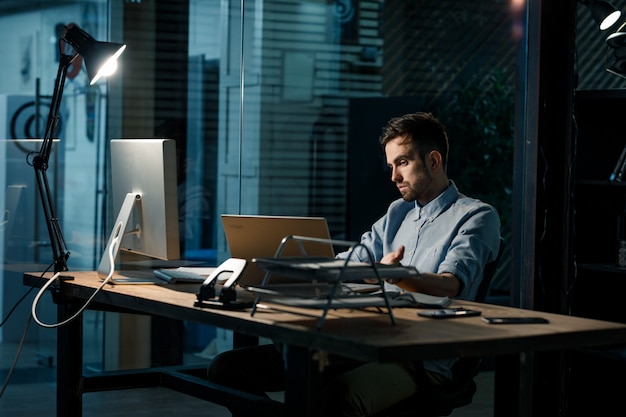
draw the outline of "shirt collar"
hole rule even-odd
[[[449,185],[439,196],[422,206],[415,199],[415,208],[417,219],[424,217],[433,218],[435,217],[448,208],[458,199],[459,193],[457,186],[451,179]]]

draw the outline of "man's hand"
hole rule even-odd
[[[381,264],[399,265],[400,261],[403,257],[405,248],[402,246],[395,251],[387,254],[381,259]],[[388,283],[393,284],[397,284],[402,279],[385,279]]]
[[[386,264],[391,265],[398,264],[403,257],[404,253],[404,246],[402,246],[395,251],[384,255],[380,262],[382,264]],[[362,281],[368,283],[378,283],[377,278],[367,278]],[[385,281],[390,282],[389,279]]]
[[[380,263],[385,264],[393,265],[394,264],[399,264],[402,259],[404,255],[404,250],[405,250],[404,246],[400,246],[396,251],[388,253],[389,254],[384,255],[380,262]]]

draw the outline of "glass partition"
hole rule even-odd
[[[7,41],[0,47],[7,66],[0,81],[0,136],[0,206],[4,212],[0,234],[0,257],[3,267],[0,273],[0,309],[1,315],[0,340],[2,344],[2,370],[9,368],[3,359],[12,360],[25,330],[35,292],[22,284],[22,274],[26,271],[42,271],[50,267],[53,259],[48,232],[36,185],[32,158],[39,150],[48,115],[61,52],[71,55],[71,49],[60,40],[67,25],[76,23],[98,40],[108,40],[110,36],[109,26],[110,6],[107,1],[69,2],[24,1],[20,2],[0,2],[0,30]],[[106,82],[90,86],[80,55],[68,69],[60,109],[60,118],[47,170],[55,212],[71,252],[70,263],[72,269],[92,269],[98,252],[98,231],[102,224],[101,205],[104,197],[103,154],[108,131],[107,110],[109,91]],[[56,331],[31,325],[26,334],[26,344],[32,349],[23,354],[23,368],[32,369],[38,366],[54,368]],[[56,322],[56,307],[49,296],[43,297],[38,309],[39,315],[46,323]],[[97,330],[101,317],[90,311],[85,317],[86,324]],[[95,331],[92,342],[101,341],[100,332]],[[96,353],[95,360],[101,361],[101,354]]]
[[[51,92],[58,63],[58,41],[64,25],[74,22],[98,39],[127,43],[118,74],[109,81],[89,87],[79,63],[71,69],[63,96],[62,121],[50,169],[60,221],[71,252],[69,270],[95,269],[117,211],[111,204],[108,148],[110,139],[164,137],[177,140],[181,242],[184,260],[215,265],[229,256],[220,222],[221,213],[326,216],[334,239],[357,239],[397,196],[377,140],[382,128],[391,117],[417,111],[433,111],[448,127],[451,145],[449,174],[463,193],[491,202],[501,213],[504,237],[510,235],[516,57],[520,33],[508,2],[421,1],[291,0],[172,0],[138,1],[104,0],[61,2],[23,0],[20,5],[0,2],[1,30],[10,41],[2,43],[2,53],[11,62],[0,81],[3,136],[0,148],[0,203],[4,208],[0,244],[3,267],[0,307],[3,319],[28,289],[21,284],[22,272],[45,269],[51,261],[47,234],[35,196],[32,171],[24,156],[35,149],[46,117],[46,95]],[[139,323],[133,327],[185,340],[181,345],[161,352],[156,341],[146,347],[160,363],[176,362],[188,354],[208,357],[229,342],[213,330],[184,323],[182,329],[171,323]],[[91,312],[84,317],[93,331],[86,345],[94,357],[94,368],[103,368],[104,314]],[[25,300],[1,329],[2,343],[18,343],[30,306]],[[29,337],[43,363],[54,363],[54,333],[31,328]],[[507,261],[494,280],[492,295],[508,295]],[[49,299],[42,314],[54,321],[55,307]]]

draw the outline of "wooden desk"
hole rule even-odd
[[[112,309],[204,323],[247,335],[264,337],[280,341],[288,345],[288,381],[285,402],[289,415],[308,416],[310,393],[315,389],[311,381],[317,365],[311,359],[310,350],[322,350],[367,361],[391,361],[462,356],[490,356],[503,357],[543,351],[606,345],[626,342],[626,325],[622,324],[478,303],[458,302],[453,304],[468,306],[482,311],[483,316],[541,316],[550,320],[550,324],[524,325],[488,325],[479,317],[452,319],[430,319],[417,316],[417,310],[410,308],[394,309],[397,325],[391,325],[388,315],[379,312],[339,310],[330,311],[321,331],[316,331],[317,318],[270,310],[259,309],[252,318],[249,311],[233,311],[193,307],[197,285],[158,285],[130,285],[108,286],[95,297],[92,308]],[[143,372],[122,372],[110,374],[82,375],[82,324],[80,318],[58,329],[57,416],[80,416],[82,412],[82,394],[86,392],[154,385],[164,385],[219,404],[224,404],[241,393],[231,390],[223,390],[207,382],[202,375],[171,369]],[[59,322],[71,316],[100,284],[96,272],[68,272],[75,279],[62,282],[58,290]],[[530,406],[523,397],[530,393],[522,390],[520,403],[509,404],[514,410],[502,411],[502,415],[531,415]],[[26,273],[23,280],[26,285],[40,285],[38,273]],[[272,402],[249,396],[248,401],[270,409],[275,406]],[[526,388],[528,381],[521,380],[521,386]]]

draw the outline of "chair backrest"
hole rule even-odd
[[[504,247],[504,239],[500,236],[500,244],[499,248],[498,253],[494,261],[487,263],[484,268],[483,277],[478,289],[475,301],[480,302],[484,302],[488,292],[489,288],[494,276],[503,253]]]

